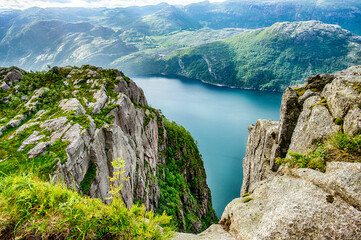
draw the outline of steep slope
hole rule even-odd
[[[0,42],[0,53],[2,57],[0,60],[0,64],[9,66],[14,65],[21,65],[21,67],[28,69],[32,68],[41,69],[47,65],[55,63],[62,65],[90,63],[95,64],[107,65],[115,59],[133,52],[137,51],[136,47],[130,44],[127,44],[119,39],[113,37],[115,33],[112,29],[101,27],[97,27],[85,22],[73,23],[69,23],[53,20],[47,21],[36,21],[23,27],[20,31],[15,34],[10,33]]]
[[[244,178],[241,193],[242,197],[234,200],[227,206],[222,216],[221,223],[225,229],[238,239],[361,239],[361,152],[360,148],[361,138],[361,66],[356,66],[334,74],[317,75],[308,78],[306,85],[286,89],[283,96],[279,123],[268,120],[258,120],[256,124],[249,127],[249,135],[246,156],[243,161]],[[280,167],[281,163],[286,165]]]
[[[181,47],[191,46],[226,38],[237,34],[245,30],[239,29],[227,29],[221,30],[203,29],[196,31],[178,31],[168,35],[160,36],[145,37],[144,33],[131,30],[114,30],[110,28],[94,25],[87,22],[81,22],[71,23],[55,20],[43,20],[39,21],[21,22],[17,21],[11,25],[11,28],[4,32],[5,35],[0,42],[0,65],[9,66],[15,65],[27,70],[34,69],[46,69],[48,65],[69,65],[90,64],[99,65],[103,67],[118,67],[127,68],[128,62],[125,57],[132,56],[133,53],[142,56],[149,54],[149,49],[153,49],[159,54],[167,54],[172,51]],[[162,27],[153,31],[163,31]],[[189,41],[196,37],[198,41]]]
[[[110,64],[111,67],[117,67],[121,66],[124,71],[135,75],[150,74],[160,74],[164,68],[164,62],[162,58],[170,55],[178,49],[197,46],[203,44],[212,42],[234,36],[246,32],[246,29],[231,28],[216,30],[208,28],[204,28],[194,31],[190,31],[186,30],[173,32],[165,35],[148,37],[141,42],[141,44],[134,43],[139,49],[138,51],[117,59]],[[140,49],[142,45],[148,44],[153,47],[147,49]]]
[[[132,28],[135,28],[142,32],[146,33],[148,35],[161,35],[181,30],[185,30],[198,29],[202,27],[198,22],[193,22],[191,18],[184,12],[180,9],[176,7],[172,6],[168,6],[153,14],[144,17],[139,21],[129,26]]]
[[[361,34],[360,26],[361,20],[361,3],[357,0],[350,0],[346,1],[340,0],[318,1],[308,0],[284,0],[280,1],[272,0],[257,0],[253,1],[243,0],[231,0],[218,3],[211,3],[206,1],[185,6],[183,10],[196,20],[206,26],[216,29],[227,27],[246,28],[252,29],[264,27],[268,27],[277,22],[292,21],[303,21],[316,20],[331,24],[336,24],[350,31],[359,35]]]
[[[349,66],[361,63],[361,38],[337,26],[314,21],[289,23],[291,22],[277,23],[268,28],[249,32],[221,41],[217,41],[181,51],[172,56],[158,61],[156,66],[163,64],[164,68],[159,70],[165,74],[176,74],[212,83],[235,87],[271,90],[281,90],[292,84],[301,82],[307,75],[318,73],[334,72],[345,68]]]
[[[144,204],[146,209],[161,212],[165,210],[171,215],[181,231],[198,232],[217,220],[212,205],[210,190],[207,185],[203,163],[193,139],[188,132],[175,124],[168,123],[158,111],[148,106],[142,90],[131,80],[117,70],[99,68],[86,65],[80,68],[73,67],[53,68],[46,72],[29,73],[15,68],[1,68],[1,101],[0,142],[1,146],[0,159],[0,171],[6,174],[33,171],[44,179],[62,180],[69,186],[84,194],[109,202],[110,181],[108,177],[112,177],[113,171],[112,160],[120,158],[125,161],[125,177],[129,177],[128,181],[119,180],[115,183],[123,185],[121,193],[124,203],[129,206],[136,202]],[[177,205],[172,208],[173,200],[177,200]]]

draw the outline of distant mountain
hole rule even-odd
[[[48,64],[66,65],[81,64],[94,64],[99,63],[105,65],[122,56],[137,51],[137,47],[112,37],[115,33],[112,29],[103,27],[98,27],[86,22],[74,23],[68,23],[56,20],[48,20],[46,21],[38,21],[28,25],[20,31],[3,38],[0,44],[0,65],[19,65],[27,69],[33,68],[42,69]]]
[[[184,11],[205,26],[216,29],[227,27],[244,28],[253,28],[267,27],[277,22],[292,21],[301,21],[318,20],[327,23],[336,24],[348,30],[360,35],[361,33],[361,1],[357,0],[251,0],[232,0],[224,2],[216,3],[202,2],[189,5],[184,7]]]
[[[185,6],[174,6],[164,3],[150,6],[119,8],[110,9],[104,8],[86,9],[88,8],[32,8],[22,11],[0,11],[0,20],[2,28],[8,28],[10,20],[13,25],[28,24],[33,21],[46,20],[59,20],[69,22],[75,22],[84,21],[96,25],[113,28],[122,32],[130,30],[143,33],[152,34],[162,34],[167,31],[171,31],[183,29],[200,29],[204,27],[208,27],[213,29],[234,28],[245,28],[252,29],[264,27],[268,27],[277,22],[318,20],[327,23],[336,24],[356,34],[361,34],[361,2],[356,0],[257,0],[232,0],[219,3],[211,3],[206,1]]]
[[[173,51],[182,47],[190,47],[236,35],[246,30],[240,29],[229,29],[213,30],[208,28],[195,31],[178,31],[170,34],[159,36],[147,36],[135,31],[116,31],[112,28],[94,25],[88,22],[80,22],[70,23],[58,20],[41,20],[39,21],[32,21],[28,24],[13,25],[7,32],[0,42],[0,65],[7,66],[17,65],[25,69],[44,69],[49,65],[60,65],[58,66],[89,64],[99,65],[105,67],[117,65],[117,62],[130,54],[139,52],[142,56],[144,51],[148,51],[152,49],[158,53],[168,54]]]
[[[271,90],[281,90],[293,83],[301,83],[307,76],[318,73],[334,72],[352,65],[361,64],[361,37],[354,34],[336,25],[325,24],[317,21],[309,21],[305,22],[291,22],[277,23],[270,27],[241,34],[221,41],[217,41],[179,51],[170,56],[154,60],[158,72],[164,74],[174,74],[202,80],[207,82],[235,87]]]
[[[151,15],[146,16],[137,21],[129,26],[130,27],[142,32],[148,35],[160,35],[176,31],[183,30],[189,30],[200,29],[201,25],[197,22],[193,20],[190,16],[180,9],[176,7],[172,6],[168,6]]]
[[[287,41],[281,36],[282,41],[278,41],[275,31],[271,33],[261,29],[251,33],[250,30],[269,27],[278,22],[318,20],[328,24],[336,24],[349,31],[345,36],[357,37],[350,33],[361,34],[361,2],[359,0],[232,0],[215,4],[206,1],[185,6],[173,6],[165,3],[149,6],[107,9],[107,8],[86,9],[86,8],[30,8],[25,10],[0,10],[0,63],[3,66],[15,65],[24,69],[46,69],[48,65],[81,65],[82,64],[121,68],[126,74],[159,74],[159,73],[174,73],[233,86],[255,87],[264,89],[281,89],[292,80],[300,80],[302,77],[314,73],[313,70],[334,71],[352,65],[355,61],[357,64],[359,55],[357,54],[358,42],[351,46],[349,43],[355,41],[348,39],[339,40],[338,35],[327,40],[325,46],[320,46],[321,52],[317,57],[312,47],[294,48],[283,54],[279,50],[269,50],[271,47],[265,47],[278,42],[276,49],[299,44],[291,39]],[[177,67],[177,57],[187,52],[191,55],[198,50],[200,57],[204,52],[211,56],[213,51],[216,55],[214,59],[207,58],[210,67],[214,61],[216,64],[228,62],[223,68],[221,65],[211,67],[211,77],[208,77],[204,60],[192,57],[188,59],[181,57],[185,67],[181,72]],[[243,64],[241,61],[244,58],[248,63],[257,62],[267,56],[266,62],[276,61],[276,59],[283,59],[273,65],[282,67],[282,71],[285,71],[286,64],[291,64],[291,73],[274,74],[274,69],[263,71],[262,68],[275,66],[263,63],[255,67],[252,64]],[[345,41],[337,48],[335,56],[343,56],[332,66],[326,66],[330,58],[324,51],[327,48],[332,48],[333,44]],[[244,84],[244,76],[261,78],[259,84]],[[310,37],[301,42],[305,45],[323,44]],[[287,55],[293,58],[297,51],[302,55],[294,59],[300,59],[300,64],[296,60],[286,60],[279,56]],[[234,39],[221,42],[210,43],[219,40],[225,39],[245,32],[250,32]],[[312,33],[314,25],[307,24],[303,28],[310,27],[310,34],[321,34],[320,38],[324,39],[322,31]],[[279,79],[276,82],[265,83],[267,79]],[[193,50],[185,48],[200,46]],[[255,74],[254,69],[262,70]],[[217,69],[224,71],[223,76]],[[323,68],[317,65],[325,63]],[[306,60],[303,59],[307,55],[310,59]],[[254,69],[245,68],[252,65]],[[199,71],[196,75],[190,72]],[[242,42],[247,42],[247,47]],[[210,47],[210,51],[204,48]]]

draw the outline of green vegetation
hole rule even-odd
[[[49,184],[41,181],[51,181],[52,177],[60,164],[65,164],[69,157],[66,149],[70,143],[69,129],[73,128],[81,134],[89,134],[94,123],[97,128],[111,124],[114,117],[112,110],[118,107],[117,103],[123,95],[116,92],[116,84],[127,85],[134,84],[123,73],[113,69],[101,69],[88,65],[80,67],[53,68],[48,71],[23,73],[23,78],[12,86],[0,100],[0,127],[5,126],[0,134],[0,174],[7,176],[0,179],[0,197],[8,198],[6,187],[12,188],[11,182],[3,188],[2,181],[24,182],[27,186],[13,187],[19,190],[19,195],[14,195],[14,200],[9,198],[8,203],[0,200],[0,233],[4,236],[23,236],[39,238],[51,238],[56,237],[72,239],[162,239],[170,235],[169,226],[162,230],[157,225],[171,222],[172,226],[178,223],[178,229],[190,232],[199,232],[199,221],[203,230],[217,220],[213,209],[202,160],[196,144],[190,134],[182,127],[164,120],[164,128],[161,112],[150,107],[139,104],[140,100],[129,97],[136,108],[144,112],[144,131],[152,120],[156,119],[159,126],[160,144],[167,144],[167,149],[159,154],[165,159],[165,164],[160,166],[158,170],[150,169],[148,162],[144,161],[147,177],[145,187],[154,186],[158,182],[162,192],[156,217],[153,213],[146,213],[144,207],[134,206],[126,214],[127,208],[121,204],[119,192],[122,185],[117,185],[123,179],[121,169],[125,162],[120,161],[113,163],[114,175],[110,177],[112,205],[107,206],[102,204],[100,200],[92,200],[88,198],[92,184],[97,175],[97,165],[90,161],[79,187],[80,196],[66,189],[64,185]],[[105,90],[108,97],[106,104],[99,109],[96,103]],[[7,123],[15,119],[20,121],[20,125],[16,126]],[[210,197],[204,208],[204,197]],[[8,69],[0,73],[0,77],[7,73]],[[135,196],[135,202],[141,203],[142,201]],[[167,139],[163,134],[165,128],[167,132]],[[29,172],[33,173],[28,176],[22,175]],[[80,209],[80,203],[87,205]],[[173,220],[164,214],[172,215]],[[83,216],[90,216],[82,221]],[[121,76],[125,79],[121,84]],[[114,218],[115,213],[121,214]],[[35,191],[40,191],[37,195]]]
[[[243,202],[246,203],[254,199],[253,197],[248,197],[244,199]]]
[[[83,127],[83,128],[88,129],[89,129],[90,125],[90,121],[88,117],[89,116],[84,115],[80,115],[73,114],[69,115],[68,114],[68,119],[72,121],[74,124],[77,123]]]
[[[343,125],[343,120],[341,118],[337,118],[335,119],[334,120],[335,124],[338,125]]]
[[[210,194],[208,200],[206,216],[201,216],[200,209],[203,199],[197,198],[201,193],[206,194],[210,191],[206,183],[206,176],[203,165],[203,162],[197,146],[194,140],[188,131],[174,122],[170,122],[164,118],[164,126],[167,132],[167,147],[162,154],[165,159],[165,165],[159,167],[159,171],[157,175],[161,192],[159,201],[158,214],[164,211],[169,215],[174,216],[172,222],[177,226],[179,230],[183,230],[187,232],[196,232],[195,223],[201,219],[202,225],[202,230],[206,229],[212,222],[218,222],[211,203]],[[183,202],[184,196],[187,196],[188,200]],[[163,138],[161,132],[159,138]],[[185,213],[183,218],[181,212]]]
[[[356,134],[355,136],[351,136],[347,134],[343,133],[339,133],[334,135],[329,139],[328,144],[330,149],[330,153],[332,157],[336,160],[353,161],[361,162],[361,134]]]
[[[326,162],[335,161],[361,162],[361,135],[359,134],[352,136],[348,134],[340,132],[341,133],[336,133],[331,136],[323,143],[318,143],[316,148],[308,153],[304,155],[299,153],[288,152],[288,158],[280,158],[276,159],[276,164],[288,165],[289,167],[302,168],[306,168],[316,169],[322,172],[326,171],[325,170]]]
[[[246,193],[241,196],[243,198],[251,195],[249,194],[251,193]]]
[[[121,192],[120,194],[123,185],[121,184],[120,183],[118,187],[116,187],[116,181],[122,180],[127,181],[129,180],[129,177],[127,178],[122,175],[126,172],[123,170],[122,172],[121,170],[125,165],[125,161],[119,158],[117,160],[113,160],[112,163],[112,165],[114,169],[113,173],[113,177],[108,177],[110,182],[111,182],[110,189],[109,193],[111,196],[107,198],[108,200],[121,199]]]
[[[38,135],[44,137],[37,142],[49,142],[53,133],[59,129],[48,130],[40,126],[44,121],[61,117],[66,117],[71,124],[78,124],[85,129],[90,129],[91,117],[95,121],[96,127],[100,128],[104,123],[110,124],[114,116],[108,114],[119,105],[113,104],[105,106],[98,114],[92,113],[92,109],[87,107],[84,101],[95,102],[92,94],[101,89],[100,84],[105,83],[107,90],[113,92],[110,95],[112,100],[117,100],[118,94],[114,92],[115,84],[120,81],[115,78],[119,72],[113,69],[99,70],[99,75],[89,75],[89,70],[96,71],[97,67],[86,65],[79,68],[75,67],[71,68],[52,68],[47,71],[23,73],[23,77],[20,81],[16,81],[12,88],[1,95],[10,99],[0,98],[0,113],[1,125],[3,126],[12,119],[20,119],[19,113],[27,116],[20,126],[11,128],[11,127],[4,131],[0,137],[0,161],[0,171],[7,173],[19,173],[33,169],[41,179],[48,179],[49,175],[56,169],[56,163],[60,161],[62,164],[66,162],[67,158],[65,150],[69,142],[58,139],[51,145],[47,144],[45,154],[33,157],[28,155],[29,150],[35,147],[36,143],[27,145],[20,151],[18,151],[22,143],[35,131],[39,132]],[[73,111],[63,111],[59,106],[60,100],[74,98],[78,99],[83,108],[86,110],[86,114],[80,114]],[[91,165],[90,172],[82,183],[86,193],[90,183],[86,182],[94,176],[94,166]],[[29,96],[29,102],[20,100],[24,96]],[[67,79],[68,74],[73,70],[72,79]],[[41,110],[43,111],[41,115],[37,115]],[[21,132],[17,130],[23,128]],[[16,85],[18,86],[15,92]]]
[[[327,108],[328,108],[328,105],[326,99],[325,99],[322,97],[321,101],[312,105],[313,106],[319,105],[324,106]],[[336,123],[336,124],[341,125],[341,124]]]
[[[300,97],[306,92],[306,88],[304,87],[302,88],[294,88],[294,90],[296,90],[298,96]]]
[[[315,73],[330,73],[344,69],[353,64],[361,64],[361,56],[357,53],[359,49],[351,45],[349,39],[336,37],[341,33],[351,37],[350,33],[342,29],[331,29],[328,25],[318,22],[295,22],[293,23],[278,23],[268,28],[252,31],[223,40],[209,43],[177,52],[170,57],[166,57],[162,73],[171,74],[177,74],[196,79],[200,79],[208,82],[243,88],[248,88],[270,90],[282,90],[291,84],[292,80],[304,82],[305,78]],[[302,37],[295,34],[295,36],[290,34],[291,28],[293,32],[302,31]],[[336,52],[334,46],[338,46]],[[308,32],[312,28],[312,33]],[[298,93],[302,95],[302,91]]]
[[[120,199],[113,199],[112,203],[108,205],[103,203],[98,199],[92,199],[85,196],[81,196],[73,190],[68,190],[65,185],[44,182],[29,174],[27,175],[18,175],[4,176],[0,178],[0,238],[5,239],[19,238],[54,239],[157,239],[169,239],[173,234],[172,229],[169,225],[170,218],[164,214],[158,215],[146,211],[144,206],[133,205],[129,210]]]
[[[7,174],[12,173],[17,173],[26,172],[34,170],[38,175],[38,176],[48,180],[50,174],[55,170],[56,163],[60,161],[62,163],[66,162],[67,158],[65,150],[69,143],[68,141],[62,141],[59,139],[54,142],[52,146],[46,146],[46,154],[33,157],[28,155],[28,151],[37,144],[28,144],[22,151],[18,151],[23,141],[29,137],[34,131],[41,131],[40,125],[36,124],[16,134],[15,133],[18,128],[11,129],[0,137],[0,159],[6,159],[0,163],[0,171]],[[44,136],[39,142],[43,141],[48,137]],[[10,138],[13,134],[14,138]]]
[[[92,183],[96,177],[96,174],[97,168],[94,162],[91,161],[89,164],[88,170],[87,171],[84,177],[84,178],[80,184],[80,190],[83,194],[88,195],[89,195],[89,193],[91,186]]]

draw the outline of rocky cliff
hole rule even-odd
[[[174,221],[178,226],[179,230],[196,232],[206,228],[216,220],[202,160],[193,139],[187,131],[182,131],[178,125],[169,123],[159,112],[148,105],[143,92],[135,83],[121,72],[113,69],[104,69],[86,65],[79,68],[75,67],[53,68],[46,72],[26,72],[17,68],[0,68],[0,114],[0,171],[6,174],[15,172],[34,171],[42,178],[63,181],[69,186],[84,194],[101,199],[106,202],[109,196],[110,184],[109,178],[113,175],[112,161],[119,158],[125,160],[124,177],[129,177],[128,181],[117,181],[116,185],[123,184],[121,192],[124,203],[128,206],[137,203],[144,204],[148,210],[159,211],[164,210],[173,216]],[[171,176],[177,176],[178,181],[182,183],[183,191],[174,195],[178,199],[177,208],[169,208],[174,202],[166,196],[169,192],[168,185]],[[171,149],[182,149],[174,151],[175,155],[168,155]],[[185,143],[178,139],[188,139]],[[171,139],[168,132],[172,133]],[[174,137],[174,132],[179,133]]]
[[[249,127],[249,133],[246,156],[243,161],[244,178],[241,193],[242,197],[234,200],[227,206],[221,218],[221,222],[225,229],[238,239],[361,239],[361,157],[360,150],[361,136],[361,66],[357,66],[332,74],[317,75],[308,78],[306,85],[287,88],[283,95],[279,122],[264,120],[258,120],[256,124]]]

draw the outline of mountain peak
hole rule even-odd
[[[296,37],[297,35],[301,35],[306,33],[311,34],[322,33],[327,35],[332,34],[352,35],[353,34],[349,31],[340,27],[340,26],[333,24],[327,24],[320,21],[312,20],[308,21],[286,22],[275,23],[275,24],[271,26],[272,31],[274,32],[283,33],[291,36],[292,37]]]

